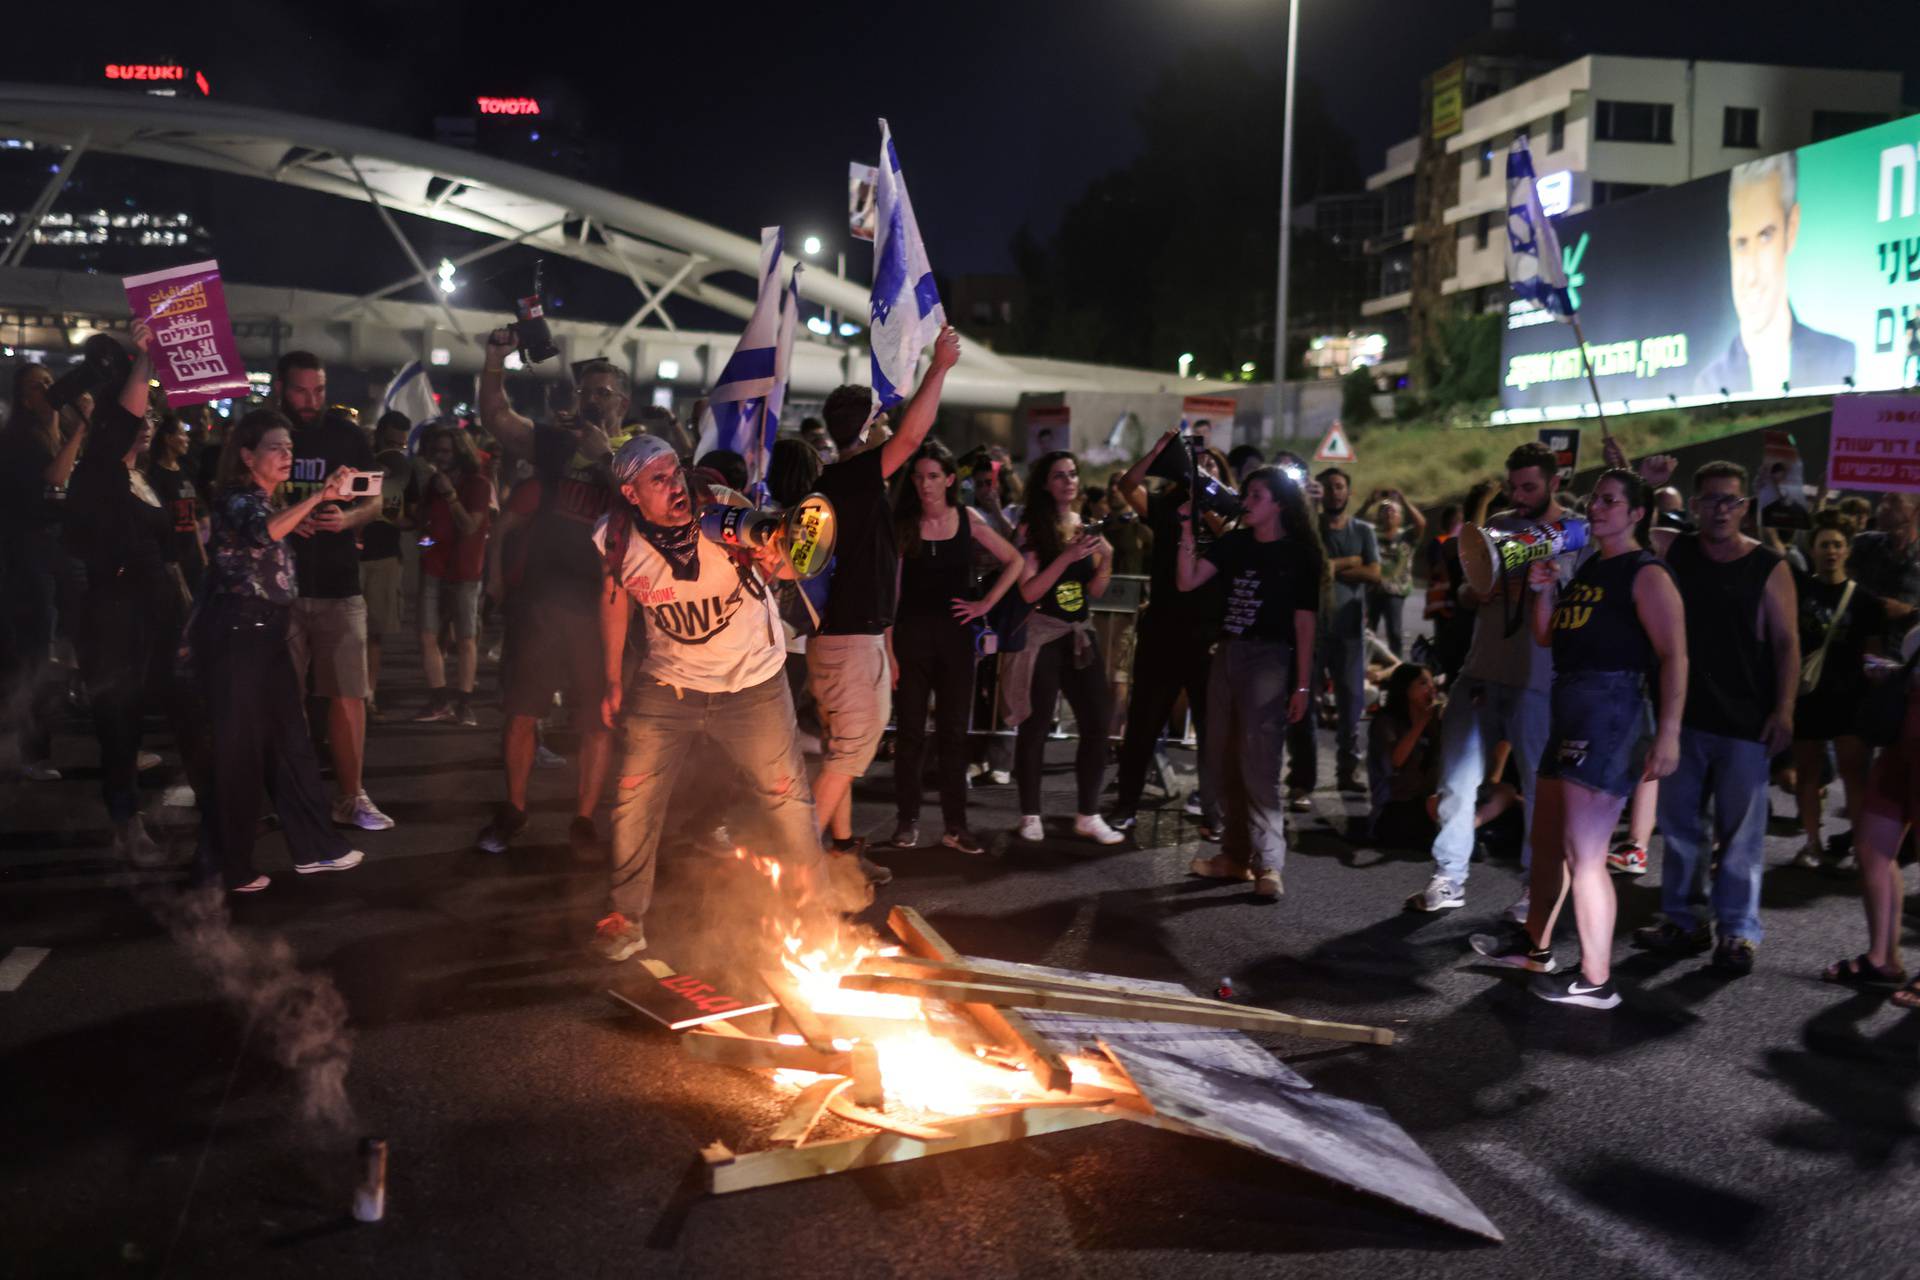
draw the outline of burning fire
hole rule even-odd
[[[912,996],[845,990],[838,985],[841,976],[858,971],[869,958],[900,954],[900,947],[884,944],[873,931],[834,916],[829,923],[791,914],[785,918],[763,917],[763,925],[777,944],[780,960],[809,1009],[826,1019],[844,1018],[859,1024],[851,1039],[835,1038],[833,1048],[845,1050],[856,1040],[872,1044],[877,1054],[889,1109],[897,1107],[931,1115],[965,1115],[1047,1095],[1026,1070],[978,1056],[939,1031],[926,1003]],[[734,856],[765,877],[775,890],[781,890],[783,869],[778,861],[737,849]],[[777,1082],[798,1090],[822,1077],[812,1072],[781,1068],[773,1073]],[[800,1036],[782,1036],[787,1043],[803,1043]]]

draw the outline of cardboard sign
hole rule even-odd
[[[1833,406],[1830,455],[1827,482],[1828,488],[1876,491],[1920,492],[1920,397],[1893,395],[1836,396]]]
[[[246,396],[250,389],[233,334],[217,262],[211,260],[122,279],[134,317],[147,324],[155,336],[151,362],[171,407]]]
[[[722,992],[712,984],[689,974],[672,974],[661,979],[642,975],[609,990],[609,994],[672,1030],[682,1030],[705,1023],[737,1017],[771,1008],[775,1002],[770,998],[750,1002]]]
[[[1027,461],[1031,463],[1047,452],[1071,449],[1071,413],[1069,405],[1031,407],[1027,412]]]
[[[1555,452],[1562,489],[1570,484],[1578,467],[1581,439],[1581,429],[1577,427],[1541,428],[1538,434],[1539,442]]]
[[[1225,451],[1231,447],[1238,403],[1230,397],[1212,396],[1186,396],[1182,402],[1183,434],[1203,434],[1208,443]],[[1198,428],[1203,421],[1209,425],[1203,429]]]
[[[1314,461],[1320,462],[1351,463],[1357,461],[1357,457],[1342,425],[1336,421],[1321,440],[1314,454]]]

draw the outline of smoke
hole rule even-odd
[[[156,889],[142,895],[146,905],[198,967],[212,979],[221,996],[241,1011],[278,1063],[293,1074],[299,1094],[299,1117],[303,1122],[334,1136],[355,1131],[355,1116],[345,1088],[352,1048],[345,1001],[327,974],[300,970],[290,945],[279,935],[260,937],[235,931],[222,890],[215,884],[194,889]]]

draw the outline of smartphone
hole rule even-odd
[[[382,495],[385,471],[379,470],[354,471],[348,481],[347,492],[349,496],[357,498]]]

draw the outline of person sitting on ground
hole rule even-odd
[[[1386,677],[1382,704],[1369,729],[1369,773],[1371,794],[1377,798],[1371,818],[1371,839],[1381,848],[1426,850],[1436,834],[1440,772],[1439,729],[1444,703],[1429,669],[1416,663],[1402,663]],[[1477,830],[1502,815],[1518,802],[1519,794],[1511,784],[1496,780],[1483,785],[1473,821]]]

